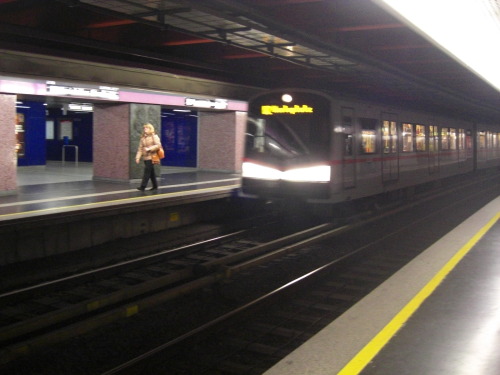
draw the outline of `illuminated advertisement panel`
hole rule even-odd
[[[25,119],[24,114],[20,113],[16,113],[16,124],[15,128],[16,140],[16,149],[18,157],[23,157],[25,154]]]

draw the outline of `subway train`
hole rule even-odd
[[[268,200],[286,199],[319,204],[331,204],[396,192],[406,191],[415,186],[470,172],[476,169],[488,168],[500,165],[500,124],[484,124],[428,113],[355,100],[332,97],[324,93],[308,90],[289,89],[268,91],[250,99],[245,140],[245,148],[242,166],[242,195],[248,197],[256,197]]]

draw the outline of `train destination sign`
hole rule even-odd
[[[291,115],[300,114],[308,114],[313,113],[313,108],[307,105],[301,105],[303,106],[296,105],[292,106],[284,105],[280,106],[276,105],[262,105],[261,108],[261,114],[265,115],[284,114],[293,114]]]

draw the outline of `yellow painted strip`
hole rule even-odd
[[[139,311],[139,306],[137,305],[132,305],[134,306],[130,306],[126,307],[125,316],[128,317],[132,316],[138,313]]]
[[[172,192],[173,193],[162,193],[150,196],[143,196],[106,201],[96,202],[77,205],[67,206],[53,207],[45,209],[4,214],[0,214],[0,219],[10,217],[30,215],[46,213],[52,211],[76,210],[77,209],[86,207],[110,205],[110,204],[115,205],[119,203],[123,203],[128,201],[149,200],[156,200],[166,198],[170,196],[185,196],[194,193],[211,191],[215,191],[222,188],[236,188],[240,185],[226,185],[228,186],[223,186],[208,188],[192,190]],[[31,204],[27,200],[26,205]]]
[[[368,344],[336,375],[354,375],[359,374],[407,321],[420,306],[433,292],[441,283],[444,279],[473,247],[491,228],[500,218],[500,213],[497,213],[490,221],[469,240],[421,290]]]
[[[94,301],[87,304],[87,311],[92,311],[97,309],[100,308],[100,301]]]
[[[17,355],[25,355],[29,353],[30,351],[30,349],[28,345],[21,345],[23,346],[15,347],[12,351],[13,353]]]

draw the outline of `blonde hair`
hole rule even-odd
[[[152,133],[155,134],[155,130],[154,126],[150,123],[147,123],[143,125],[143,128],[147,127],[147,128],[151,130]],[[145,135],[144,131],[143,134],[144,135]]]

